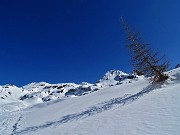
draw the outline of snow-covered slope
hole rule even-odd
[[[180,99],[180,68],[167,72],[170,77],[164,85],[150,84],[148,79],[143,77],[133,78],[135,79],[129,78],[121,79],[119,84],[114,86],[114,82],[115,75],[109,72],[111,76],[104,77],[96,84],[91,84],[85,83],[77,85],[75,84],[66,84],[66,86],[61,86],[64,84],[58,84],[54,85],[45,83],[37,84],[30,84],[22,87],[31,94],[39,92],[41,93],[45,92],[47,86],[51,93],[58,90],[58,87],[65,89],[68,92],[75,96],[67,96],[65,95],[54,100],[33,105],[30,106],[30,99],[26,98],[17,102],[13,102],[1,105],[0,126],[0,135],[21,135],[25,134],[30,135],[50,135],[48,134],[58,135],[123,135],[176,135],[180,134],[180,105],[179,107]],[[82,90],[83,85],[86,92],[86,88],[100,87],[101,88],[92,92],[90,91],[86,94],[75,95],[73,92],[80,90]],[[112,80],[113,86],[105,83],[107,79]],[[17,109],[10,110],[12,106],[16,106]],[[71,85],[74,90],[68,90]],[[51,90],[52,86],[57,86],[52,89]],[[118,72],[114,74],[120,75]],[[124,74],[125,76],[129,76],[128,74]]]
[[[21,88],[15,87],[17,86],[10,84],[6,84],[8,85],[0,86],[0,98],[1,96],[0,100],[0,104],[2,104],[12,102],[19,101],[19,97],[25,94],[26,92]]]

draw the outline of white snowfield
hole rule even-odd
[[[166,72],[170,77],[163,85],[151,84],[147,78],[143,77],[133,77],[128,78],[127,74],[116,71],[110,71],[108,75],[106,75],[95,84],[91,84],[85,83],[77,85],[78,84],[59,84],[53,85],[42,82],[40,84],[34,83],[27,85],[22,88],[18,88],[14,86],[6,89],[2,85],[2,94],[5,98],[0,100],[0,135],[179,135],[180,133],[180,68]],[[19,91],[13,96],[14,91]],[[11,92],[11,97],[6,93]],[[49,96],[54,96],[54,98],[49,98]],[[47,97],[51,100],[42,100],[47,99]]]

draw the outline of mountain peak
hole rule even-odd
[[[120,81],[124,81],[126,78],[129,83],[129,80],[127,79],[131,79],[138,78],[138,77],[137,75],[125,73],[119,70],[111,70],[107,72],[106,72],[104,76],[100,80],[95,83],[100,84],[101,84],[105,86],[109,85],[110,86],[116,85],[119,84],[123,83]]]
[[[123,72],[119,70],[111,70],[107,72],[106,72],[104,76],[103,77],[104,80],[113,80],[120,81],[120,78],[122,78],[127,75],[129,74]]]

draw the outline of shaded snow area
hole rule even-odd
[[[163,85],[151,84],[148,79],[142,76],[138,76],[131,74],[127,74],[120,71],[112,70],[106,73],[103,78],[98,81],[94,84],[85,83],[77,84],[72,83],[54,84],[50,84],[43,82],[29,84],[20,88],[13,85],[9,85],[1,86],[1,92],[0,107],[0,135],[47,135],[51,134],[56,135],[129,135],[176,135],[180,134],[180,89],[180,68],[178,68],[167,72],[169,78]]]

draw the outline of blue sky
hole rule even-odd
[[[150,44],[151,48],[163,55],[165,54],[170,63],[173,68],[179,62],[180,56],[180,14],[180,1],[176,0],[151,0],[147,1],[143,0],[62,0],[33,0],[29,1],[23,0],[0,0],[0,76],[0,84],[11,83],[20,86],[33,82],[45,81],[51,83],[72,82],[79,83],[83,81],[91,82],[92,83],[99,79],[107,70],[114,69],[118,69],[127,72],[131,72],[132,68],[130,64],[130,58],[126,49],[124,46],[125,42],[125,35],[120,24],[120,17],[123,16],[130,25],[135,29],[140,32],[143,39]]]

